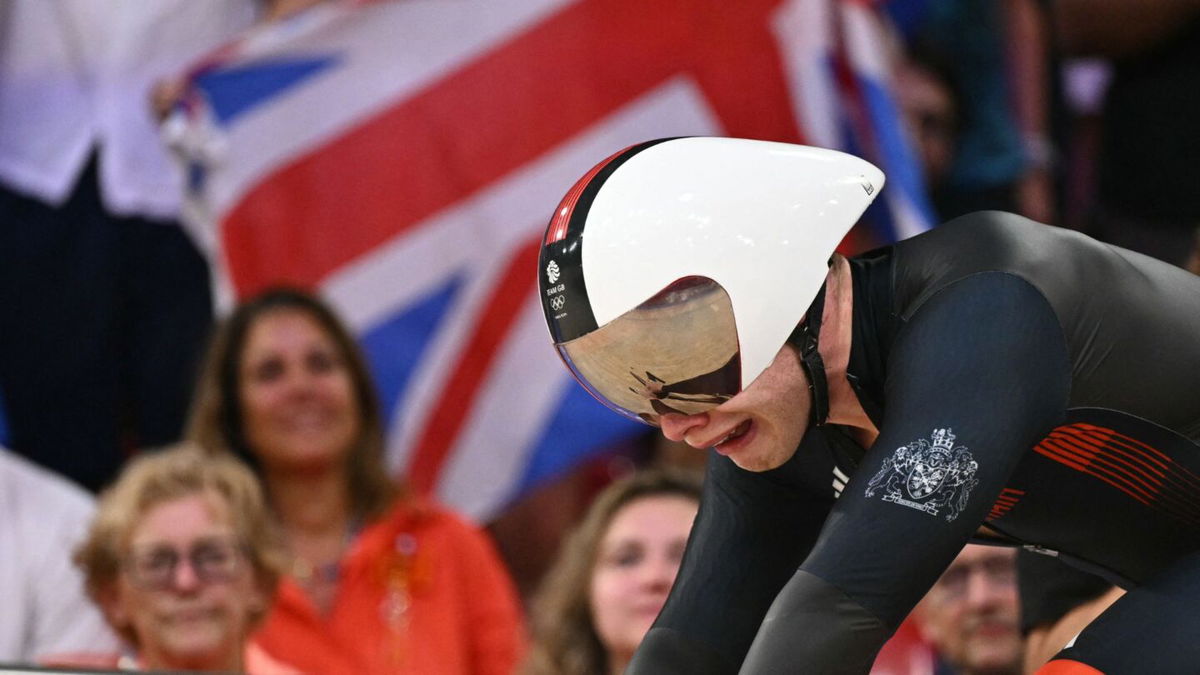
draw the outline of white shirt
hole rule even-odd
[[[255,0],[6,0],[0,8],[0,183],[55,206],[65,201],[93,147],[99,146],[101,195],[108,212],[118,215],[141,215],[163,219],[175,218],[179,209],[182,189],[181,169],[167,158],[149,102],[151,87],[160,79],[176,76],[190,64],[251,25],[255,12]]]
[[[78,652],[115,652],[118,642],[84,591],[82,575],[71,561],[74,548],[81,540],[91,520],[94,509],[92,498],[83,489],[5,449],[0,448],[0,663],[31,663],[48,655]]]

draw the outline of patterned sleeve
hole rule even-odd
[[[879,437],[833,509],[813,550],[770,608],[740,672],[756,674],[790,671],[803,664],[805,672],[867,673],[878,650],[976,530],[1024,452],[1035,445],[1063,415],[1069,392],[1070,370],[1062,331],[1050,306],[1034,287],[1016,276],[997,272],[978,274],[952,284],[928,299],[902,330],[889,357],[885,415]]]

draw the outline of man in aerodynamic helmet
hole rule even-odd
[[[1177,268],[1073,233],[996,211],[967,215],[918,236],[849,260],[833,253],[837,244],[884,185],[882,172],[861,159],[822,149],[739,139],[679,138],[637,144],[603,161],[574,185],[550,220],[539,262],[539,289],[552,338],[565,364],[591,393],[619,413],[659,426],[666,437],[711,451],[704,498],[673,593],[631,664],[630,673],[866,673],[883,643],[969,540],[1027,547],[1097,573],[1131,590],[1041,671],[1048,673],[1195,672],[1200,654],[1200,489],[1200,401],[1194,382],[1200,370],[1200,280]]]

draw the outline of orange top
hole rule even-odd
[[[490,540],[478,529],[442,508],[404,501],[361,532],[342,560],[337,593],[328,615],[321,615],[298,584],[288,577],[281,582],[274,607],[253,640],[270,654],[305,673],[333,674],[510,675],[524,652],[523,624],[517,593]]]

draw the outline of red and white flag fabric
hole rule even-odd
[[[189,170],[186,222],[212,261],[224,303],[282,281],[317,289],[336,306],[359,336],[371,359],[389,422],[389,467],[476,519],[486,520],[521,492],[640,429],[591,400],[570,378],[550,344],[534,287],[538,244],[552,208],[580,174],[617,149],[651,138],[693,135],[738,136],[845,148],[878,162],[889,174],[889,198],[869,219],[879,229],[862,235],[878,244],[929,226],[918,175],[891,101],[880,19],[869,3],[831,0],[406,0],[394,2],[320,5],[284,22],[262,26],[214,53],[189,73],[190,89],[165,130]]]

